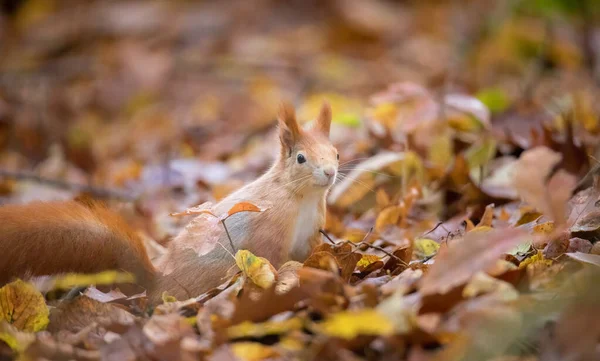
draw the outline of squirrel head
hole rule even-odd
[[[280,165],[284,168],[285,182],[297,194],[313,191],[321,192],[327,190],[332,186],[336,179],[339,161],[339,155],[336,149],[329,140],[329,136],[331,121],[331,109],[328,103],[324,103],[317,118],[309,129],[304,129],[297,123],[294,107],[287,103],[281,103],[278,118],[280,146]]]

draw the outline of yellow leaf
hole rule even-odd
[[[430,257],[437,253],[440,247],[439,243],[432,240],[423,238],[424,239],[419,239],[415,240],[414,245],[414,252],[419,258],[423,258]]]
[[[545,259],[542,252],[538,250],[538,253],[524,260],[520,263],[519,268],[524,268],[532,264],[542,264],[546,266],[548,266],[552,265],[553,261],[548,259]]]
[[[398,110],[397,106],[393,103],[381,103],[376,106],[371,112],[371,116],[389,129],[394,129],[395,125],[398,114]]]
[[[31,343],[35,340],[35,334],[26,332],[18,331],[14,326],[9,324],[5,322],[0,322],[0,341],[6,343],[14,352],[21,353],[26,350]]]
[[[53,289],[57,289],[64,290],[79,286],[87,286],[91,284],[102,285],[120,283],[135,283],[135,276],[129,273],[116,271],[105,271],[95,274],[80,274],[74,273],[56,277],[54,280]]]
[[[256,256],[249,251],[245,250],[238,250],[235,256],[236,264],[253,283],[260,287],[265,289],[270,287],[275,281],[276,275],[276,271],[266,258]]]
[[[234,343],[231,347],[233,352],[237,358],[247,361],[258,361],[279,356],[278,352],[272,347],[264,345],[259,343],[251,342],[240,342]]]
[[[453,147],[451,135],[450,133],[446,132],[435,137],[429,149],[428,154],[428,159],[434,164],[445,169],[447,167],[451,164],[453,151]]]
[[[471,230],[469,231],[472,232],[488,232],[492,230],[493,230],[493,228],[488,226],[483,225],[479,225],[477,226]]]
[[[347,311],[336,313],[331,316],[323,322],[317,325],[317,330],[321,333],[333,337],[343,338],[349,340],[361,335],[384,336],[391,335],[394,331],[394,326],[389,319],[374,309],[365,309],[358,311]]]
[[[42,294],[31,284],[21,280],[17,280],[0,288],[0,321],[6,321],[14,326],[19,330],[30,332],[36,332],[42,330],[48,325],[49,319],[49,312]]]
[[[361,271],[365,270],[367,267],[374,263],[381,260],[380,259],[377,255],[372,255],[364,254],[357,264],[357,268]]]
[[[304,119],[315,119],[319,113],[324,99],[327,99],[331,107],[333,116],[332,121],[334,123],[349,127],[357,127],[361,125],[362,104],[358,98],[349,98],[339,94],[333,93],[320,93],[310,95],[298,111],[299,118]]]
[[[392,206],[384,208],[377,217],[375,224],[375,231],[381,231],[387,226],[396,224],[398,221],[402,212],[402,207],[398,206]]]
[[[492,225],[494,209],[494,204],[489,204],[491,205],[486,206],[483,216],[482,216],[480,221],[477,226],[486,226],[491,227]]]
[[[164,291],[161,296],[163,303],[168,303],[177,302],[177,300],[175,297],[168,294],[167,291]]]
[[[272,321],[260,323],[253,323],[248,321],[232,326],[227,329],[227,336],[231,339],[250,337],[263,337],[269,335],[276,335],[286,333],[293,330],[300,330],[303,326],[302,320],[298,318],[292,318],[287,320],[276,322],[278,321]]]
[[[550,221],[544,223],[538,224],[533,227],[533,232],[537,234],[550,234],[555,230],[555,226],[554,222]]]

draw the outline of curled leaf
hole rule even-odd
[[[253,283],[262,288],[265,289],[269,288],[276,280],[276,271],[267,259],[256,256],[249,251],[245,250],[238,250],[235,256],[236,263],[239,268]]]

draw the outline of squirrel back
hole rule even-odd
[[[0,207],[0,281],[0,285],[10,282],[15,277],[27,277],[49,275],[72,272],[85,273],[94,273],[106,270],[123,270],[134,274],[138,283],[146,287],[150,286],[154,280],[155,270],[147,254],[142,241],[130,228],[123,219],[98,203],[85,204],[75,201],[57,202],[36,202],[24,205],[7,205]]]

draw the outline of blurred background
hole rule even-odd
[[[109,199],[137,200],[136,207],[147,214],[160,214],[221,197],[266,169],[274,155],[273,134],[277,105],[285,98],[297,104],[300,120],[311,120],[324,99],[332,103],[334,116],[333,138],[344,161],[367,157],[383,150],[421,149],[418,144],[441,148],[425,161],[445,163],[456,149],[446,143],[407,137],[407,122],[416,127],[439,118],[439,101],[449,94],[469,94],[470,99],[454,99],[458,109],[470,114],[469,119],[449,124],[454,130],[467,131],[484,129],[502,143],[496,152],[515,155],[534,144],[544,143],[544,134],[563,135],[566,126],[561,113],[566,108],[577,113],[573,127],[578,144],[593,154],[597,143],[600,75],[600,2],[593,0],[489,0],[387,1],[337,0],[177,1],[3,0],[0,24],[0,203],[25,202],[36,199],[70,198],[82,192]],[[573,173],[584,173],[588,166],[585,155],[572,162]],[[395,130],[400,105],[404,111],[403,126]],[[482,113],[468,101],[478,100],[488,108]],[[382,106],[381,99],[393,99],[397,108]]]

